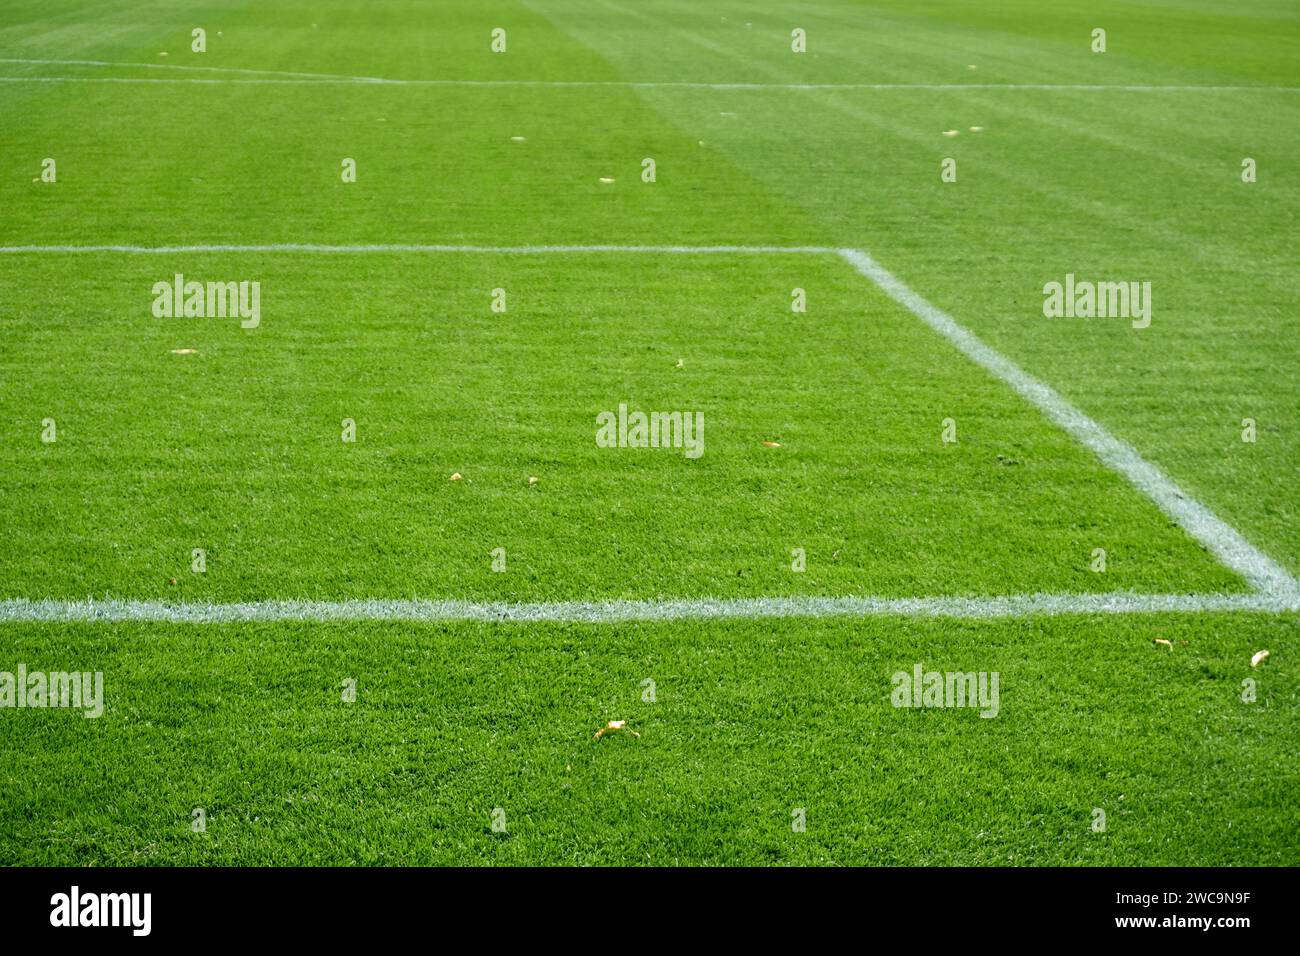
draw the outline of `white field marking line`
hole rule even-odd
[[[285,85],[334,84],[353,85],[580,88],[670,88],[728,90],[917,90],[921,91],[1000,90],[1155,92],[1210,92],[1253,91],[1298,93],[1300,87],[1248,85],[1154,85],[967,83],[769,83],[735,82],[495,79],[483,80],[453,78],[437,79],[402,79],[260,69],[172,64],[0,57],[0,63],[88,66],[110,68],[218,73],[230,75],[209,78],[189,77],[146,78],[112,77],[0,76],[0,82],[59,82],[164,84],[171,83],[221,84],[230,83]]]
[[[1284,569],[1270,559],[1200,503],[1185,493],[1160,469],[1143,459],[1131,445],[1116,437],[1056,392],[989,346],[880,265],[865,250],[841,249],[839,254],[888,295],[957,347],[963,354],[1009,385],[1012,389],[1094,453],[1106,465],[1126,478],[1190,535],[1212,552],[1222,564],[1234,571],[1264,595],[1294,603],[1300,595],[1300,584]]]
[[[611,253],[700,255],[779,254],[810,255],[829,255],[837,252],[835,248],[818,246],[755,246],[733,245],[697,246],[673,245],[529,245],[507,246],[417,244],[270,244],[252,245],[230,244],[202,244],[166,246],[115,245],[54,245],[0,246],[0,254],[41,254],[116,253],[144,255],[194,253],[295,253],[318,254],[421,253],[446,253],[524,255]]]
[[[47,59],[0,57],[0,63],[8,63],[38,65],[66,65],[132,69],[155,69],[168,71],[199,72],[261,76],[274,76],[303,79],[343,81],[355,83],[383,83],[388,81],[373,77],[308,72],[164,63],[115,62],[111,61],[67,59]]]
[[[278,600],[234,603],[177,603],[115,599],[71,601],[15,599],[0,601],[0,622],[157,622],[187,624],[306,621],[362,621],[571,622],[602,623],[722,619],[892,617],[990,619],[1069,615],[1234,612],[1284,613],[1300,611],[1300,598],[1245,594],[1148,595],[1114,592],[1101,594],[1034,594],[1009,596],[892,598],[870,597],[763,597],[759,598],[520,603],[437,600],[348,600],[340,601]]]
[[[1023,91],[1070,92],[1197,93],[1220,93],[1249,91],[1293,94],[1300,93],[1300,87],[1270,86],[1025,84],[925,84],[915,83],[873,84],[739,83],[624,81],[474,80],[448,79],[443,80],[339,79],[311,79],[173,77],[163,78],[36,76],[0,76],[0,83],[64,83],[162,85],[192,84],[201,85],[280,85],[285,86],[364,85],[418,87],[530,87],[559,89],[604,88],[647,89],[690,89],[730,91]]]

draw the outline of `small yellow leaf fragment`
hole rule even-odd
[[[763,441],[763,445],[767,447],[782,447],[781,443],[773,441]]]
[[[606,726],[598,730],[594,736],[593,740],[599,740],[604,734],[626,729],[635,737],[639,739],[640,735],[639,733],[626,727],[626,720],[610,720]]]
[[[1260,650],[1253,655],[1251,659],[1251,664],[1252,668],[1256,668],[1265,660],[1269,658],[1270,654],[1269,650]]]
[[[462,480],[462,476],[459,472],[451,474],[449,481],[458,481]]]
[[[538,476],[530,476],[528,479],[528,485],[532,486],[536,485],[539,481]]]
[[[1159,646],[1163,646],[1169,648],[1171,651],[1173,648],[1173,644],[1169,640],[1157,638],[1154,639],[1154,643]]]
[[[684,368],[684,361],[679,358],[676,363],[675,368]]]

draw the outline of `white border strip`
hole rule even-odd
[[[991,619],[1069,615],[1234,612],[1300,612],[1300,597],[1284,598],[1244,594],[1145,595],[1120,592],[1100,594],[1037,594],[1012,596],[892,598],[874,597],[766,597],[747,599],[717,599],[520,603],[422,600],[268,601],[237,603],[178,603],[113,599],[76,601],[15,599],[0,601],[0,622],[146,622],[202,624],[309,621],[526,622],[613,623],[617,622],[771,618],[892,617]]]
[[[1300,87],[1251,85],[1050,84],[1046,83],[771,83],[740,82],[494,79],[402,79],[279,70],[155,63],[137,63],[88,60],[37,59],[0,57],[0,63],[219,73],[217,77],[168,77],[164,78],[32,76],[2,76],[0,82],[103,83],[152,84],[184,83],[203,84],[322,85],[369,85],[443,87],[490,87],[595,88],[670,88],[724,90],[837,90],[908,91],[1013,90],[1110,92],[1229,92],[1244,91],[1298,93]]]
[[[706,82],[498,80],[436,80],[336,79],[166,77],[162,78],[37,76],[0,76],[0,83],[45,83],[155,85],[207,85],[356,86],[360,85],[414,87],[528,87],[562,89],[604,88],[645,89],[686,89],[730,91],[1020,91],[1073,92],[1193,93],[1264,92],[1292,94],[1300,93],[1300,87],[1268,86],[1028,84],[931,84],[909,83],[887,84],[712,83]]]
[[[339,81],[353,83],[381,83],[389,82],[377,77],[323,73],[168,63],[150,63],[71,59],[40,59],[34,58],[0,57],[0,63],[35,65],[82,66],[127,69],[151,69],[184,72],[205,72],[234,75],[265,76],[324,81]]]
[[[1132,446],[1118,438],[1066,400],[1058,392],[1025,371],[985,343],[877,263],[871,256],[862,250],[841,249],[839,254],[892,298],[957,347],[965,355],[997,377],[1099,457],[1103,463],[1126,478],[1184,530],[1211,551],[1223,565],[1236,572],[1260,592],[1292,602],[1300,592],[1300,586],[1288,572],[1246,541],[1239,533],[1182,490],[1157,467],[1144,460]]]
[[[292,244],[208,244],[161,246],[119,245],[44,245],[0,246],[0,254],[43,254],[114,253],[148,255],[199,253],[295,253],[318,254],[421,253],[447,253],[525,255],[611,253],[701,255],[773,254],[828,255],[839,251],[831,247],[817,246],[755,246],[733,245],[697,246],[675,245],[530,245],[506,246],[415,244]]]

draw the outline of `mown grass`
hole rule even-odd
[[[517,625],[35,626],[9,630],[6,650],[34,668],[93,667],[104,671],[108,712],[96,721],[65,710],[8,712],[3,740],[0,859],[7,863],[112,864],[202,863],[713,864],[1296,864],[1297,674],[1285,653],[1251,670],[1254,650],[1288,645],[1295,623],[1266,617],[1209,615],[1171,619],[1064,619],[984,623],[904,620],[685,622],[649,625]],[[1000,672],[999,712],[990,720],[969,709],[894,709],[889,676],[919,662],[927,669]],[[597,728],[619,718],[641,734],[591,739]],[[190,830],[196,807],[207,811],[207,833]],[[1245,678],[1257,680],[1257,702],[1241,701]],[[492,832],[493,809],[505,810],[506,833]],[[344,679],[356,680],[356,702],[342,702]],[[1093,832],[1094,807],[1106,811],[1106,832]],[[796,808],[805,809],[807,832],[791,830]]]
[[[834,258],[175,255],[4,255],[0,274],[0,598],[102,596],[202,601],[409,596],[517,600],[806,594],[989,595],[1038,591],[1242,591],[1243,585],[1129,486]],[[589,625],[0,625],[0,669],[104,670],[109,711],[96,721],[66,711],[0,710],[0,863],[1296,864],[1296,618],[1251,614],[995,621],[791,620]],[[1278,561],[1298,571],[1297,207],[1293,138],[1300,102],[1291,92],[221,84],[0,83],[0,244],[590,243],[827,245],[865,248],[916,289],[1118,434]],[[49,5],[19,0],[0,11],[0,55],[392,77],[677,82],[1296,86],[1297,13],[1286,3],[1129,5],[770,3],[255,4]],[[150,287],[175,275],[262,282],[262,325],[152,317]],[[625,401],[644,410],[703,410],[706,454],[597,449],[594,416]],[[929,669],[1000,672],[1001,714],[893,709],[888,676],[920,661]],[[1065,276],[1152,282],[1154,321],[1044,319],[1041,286]],[[9,62],[3,74],[165,79],[168,70]],[[627,718],[643,736],[590,737],[606,720]],[[187,52],[193,26],[208,29],[209,53]],[[494,26],[509,30],[508,54],[487,52]],[[58,160],[58,183],[36,183],[43,157]],[[791,27],[808,29],[809,53],[790,53]],[[1094,26],[1108,29],[1108,53],[1088,51]],[[940,182],[940,160],[958,159],[958,182]],[[792,288],[807,290],[808,313],[789,311]],[[490,312],[491,289],[506,288],[508,312]],[[357,159],[357,183],[340,182],[342,158]],[[657,183],[639,181],[644,157],[657,159]],[[1240,181],[1242,158],[1258,161],[1258,182]],[[190,832],[194,807],[208,811],[207,833]],[[42,419],[57,420],[58,442],[41,443]],[[207,572],[189,571],[194,547],[208,551]],[[1104,575],[1088,568],[1095,547],[1109,552]],[[342,419],[357,421],[358,442],[340,442]],[[357,702],[339,700],[344,678],[358,680]],[[506,548],[508,571],[490,571],[494,547]]]

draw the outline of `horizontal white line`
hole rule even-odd
[[[904,91],[1019,90],[1102,92],[1300,92],[1300,87],[1248,85],[1072,84],[1028,83],[776,83],[677,81],[561,80],[437,78],[421,79],[396,79],[369,76],[159,63],[133,63],[90,60],[67,60],[0,57],[0,63],[88,66],[106,68],[216,73],[218,77],[122,77],[12,76],[0,77],[0,82],[169,84],[174,83],[209,84],[313,85],[367,85],[457,87],[629,88],[671,88],[724,90],[842,90]]]
[[[386,81],[379,78],[352,75],[215,66],[191,64],[122,62],[95,60],[0,57],[0,63],[9,63],[39,65],[67,65],[127,69],[153,69],[186,72],[206,72],[260,76],[274,76],[303,79],[345,81],[356,83],[381,83]]]
[[[844,84],[705,82],[497,80],[443,80],[331,79],[223,78],[175,77],[162,78],[35,76],[0,76],[0,83],[65,83],[163,85],[191,84],[202,85],[284,85],[288,86],[367,85],[415,87],[525,87],[558,88],[697,89],[732,91],[1007,91],[1180,93],[1264,92],[1300,94],[1300,87],[1268,86],[1029,84],[934,84],[912,83]]]
[[[1250,544],[1235,530],[1178,487],[1161,469],[1143,459],[1136,450],[1079,410],[1049,386],[1030,375],[937,308],[880,265],[865,251],[845,249],[839,251],[857,270],[973,360],[1009,386],[1094,453],[1109,467],[1126,478],[1190,535],[1211,551],[1220,561],[1260,591],[1294,603],[1300,593],[1300,584],[1284,569]]]
[[[116,253],[149,255],[195,253],[299,253],[332,254],[407,253],[447,253],[529,255],[606,253],[712,255],[760,254],[828,255],[837,252],[835,248],[818,246],[757,246],[735,245],[698,246],[678,245],[521,245],[513,246],[414,244],[289,244],[211,244],[152,246],[130,245],[42,245],[0,246],[0,254],[37,254]]]
[[[1143,595],[1130,593],[1101,594],[1039,594],[992,597],[932,597],[910,598],[856,597],[774,597],[722,599],[520,603],[422,600],[268,601],[232,603],[178,603],[126,600],[7,600],[0,602],[0,622],[155,622],[189,624],[294,621],[369,621],[606,622],[717,619],[860,617],[917,617],[987,619],[1039,616],[1225,612],[1256,612],[1275,613],[1300,611],[1300,599],[1244,594]]]

